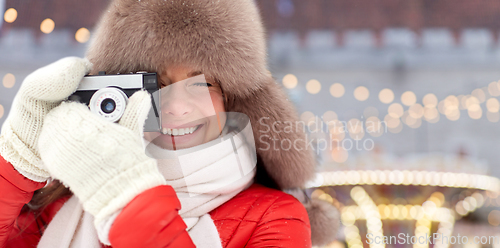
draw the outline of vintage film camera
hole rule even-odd
[[[156,73],[143,73],[107,75],[103,72],[99,72],[99,75],[95,75],[85,76],[80,83],[76,92],[68,98],[71,101],[75,101],[83,103],[89,106],[90,111],[112,122],[116,122],[122,117],[128,102],[128,98],[137,91],[143,89],[152,95],[152,107],[148,115],[144,128],[145,132],[161,132],[161,119],[159,85]]]

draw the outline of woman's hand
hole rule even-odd
[[[49,178],[49,173],[42,167],[38,149],[38,141],[41,129],[43,125],[46,114],[68,97],[76,90],[81,80],[91,70],[91,65],[88,60],[74,57],[69,57],[60,60],[45,67],[39,69],[27,76],[14,99],[9,115],[2,127],[2,132],[0,138],[0,153],[2,157],[13,165],[16,170],[26,177],[34,181],[43,182]]]
[[[41,157],[51,176],[57,179],[70,188],[83,204],[83,209],[95,216],[96,229],[102,230],[109,225],[110,217],[122,208],[137,195],[146,190],[157,186],[166,184],[165,180],[158,170],[156,160],[147,156],[144,151],[142,136],[144,122],[151,106],[151,99],[148,93],[144,91],[138,91],[130,98],[124,114],[119,123],[112,123],[97,115],[90,112],[87,106],[76,102],[63,103],[48,114],[41,134],[39,144]],[[98,232],[101,242],[109,244],[107,233]]]

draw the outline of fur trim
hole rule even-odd
[[[340,223],[340,215],[338,209],[332,205],[325,201],[317,199],[311,199],[308,203],[304,204],[306,208],[310,220],[311,230],[311,237],[313,246],[324,246],[336,240],[336,236],[339,229]]]
[[[140,0],[113,0],[100,21],[86,56],[94,65],[92,74],[102,71],[112,74],[139,71],[161,72],[170,65],[184,65],[198,68],[205,74],[218,79],[228,100],[226,111],[245,113],[250,117],[256,142],[257,151],[267,171],[281,189],[297,187],[303,187],[305,182],[312,178],[315,168],[314,159],[310,150],[305,148],[305,136],[302,130],[285,131],[282,123],[294,123],[298,118],[294,107],[266,69],[266,52],[263,28],[258,10],[253,0]],[[275,140],[279,145],[282,140],[284,146],[295,145],[288,149],[274,146]]]
[[[289,101],[284,93],[271,77],[270,77],[264,87],[254,92],[252,96],[245,98],[241,97],[230,99],[229,110],[236,112],[240,112],[248,115],[251,121],[255,140],[257,153],[259,154],[268,173],[276,182],[281,189],[290,188],[304,187],[305,182],[313,176],[315,168],[313,154],[305,145],[305,136],[303,132],[295,129],[295,123],[298,118],[293,104]],[[286,129],[286,123],[293,123],[292,130]]]
[[[263,28],[258,10],[252,0],[237,1],[233,0],[167,0],[114,0],[110,5],[98,25],[96,33],[88,51],[87,56],[94,65],[93,75],[100,71],[105,71],[109,74],[124,73],[139,71],[148,71],[161,73],[167,66],[180,64],[198,68],[205,74],[216,78],[223,82],[226,90],[240,96],[247,96],[257,89],[261,87],[269,76],[266,69],[266,46]]]

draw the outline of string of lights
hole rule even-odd
[[[440,101],[435,94],[429,93],[423,96],[420,103],[415,93],[411,91],[406,91],[400,95],[400,102],[395,102],[396,98],[393,90],[386,88],[379,91],[378,100],[382,103],[388,105],[386,114],[382,117],[378,116],[385,111],[370,105],[365,108],[360,118],[352,118],[348,120],[341,120],[336,112],[329,110],[323,113],[322,117],[316,116],[312,111],[304,111],[299,117],[308,127],[310,132],[318,132],[318,123],[325,124],[328,130],[330,140],[335,140],[338,144],[348,137],[356,141],[361,140],[369,135],[373,137],[379,137],[386,133],[398,134],[402,131],[404,124],[413,129],[420,128],[425,120],[429,123],[438,123],[444,117],[451,121],[457,121],[464,114],[460,111],[466,111],[468,116],[474,120],[479,120],[485,115],[488,121],[495,123],[500,120],[500,103],[497,98],[500,94],[500,81],[494,81],[483,87],[474,89],[470,94],[456,95],[449,95]],[[343,163],[348,159],[349,153],[342,147],[332,147],[331,152],[331,158],[338,163]],[[371,96],[369,90],[362,85],[353,90],[354,99],[363,102]],[[292,74],[286,74],[281,81],[286,89],[293,90],[298,86],[298,78]],[[345,87],[340,83],[333,83],[330,87],[330,95],[336,98],[342,98],[346,93]],[[321,83],[317,80],[311,80],[306,83],[306,91],[310,94],[318,94],[321,90]]]
[[[438,122],[440,118],[439,113],[445,116],[452,121],[457,121],[460,117],[460,110],[467,110],[468,114],[471,119],[480,119],[484,113],[480,105],[485,103],[487,119],[492,122],[498,122],[500,119],[500,103],[496,97],[500,95],[500,81],[496,82],[492,82],[486,87],[474,89],[471,94],[463,95],[450,95],[441,101],[432,93],[426,94],[422,99],[422,103],[417,103],[417,98],[414,92],[410,91],[404,92],[401,96],[401,103],[392,103],[395,99],[393,91],[387,88],[380,90],[378,97],[381,102],[385,104],[390,104],[387,109],[387,115],[383,118],[388,124],[393,120],[400,120],[388,125],[394,133],[398,133],[401,122],[412,128],[416,128],[420,127],[423,119],[430,123],[434,123]],[[297,78],[292,74],[288,74],[281,79],[284,87],[288,89],[294,89],[298,84]],[[355,98],[359,101],[365,101],[370,95],[369,90],[363,86],[358,86],[353,93]],[[339,83],[335,83],[330,86],[330,92],[333,97],[339,98],[345,95],[345,89],[343,85]],[[321,91],[321,85],[319,81],[315,80],[311,80],[306,83],[306,91],[311,94],[316,94]],[[314,114],[308,111],[304,111],[301,116],[302,120],[308,122],[314,121]],[[378,112],[373,114],[373,107],[369,106],[362,115],[366,118],[378,115]],[[324,114],[331,116],[333,111],[329,111]],[[404,110],[404,105],[409,108]]]
[[[350,171],[341,171],[319,172],[315,180],[308,186],[314,187],[353,185],[402,185],[429,186],[448,187],[472,189],[486,190],[494,192],[500,192],[500,180],[495,177],[484,175],[465,173],[443,172],[433,171],[381,170],[352,170]]]

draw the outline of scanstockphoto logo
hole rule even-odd
[[[259,142],[264,145],[258,150],[283,150],[287,151],[293,149],[300,151],[303,150],[311,150],[318,154],[326,150],[341,149],[348,151],[352,150],[365,151],[369,151],[375,149],[375,143],[373,139],[367,136],[368,133],[372,137],[378,137],[387,132],[388,128],[387,123],[376,118],[369,118],[365,120],[355,118],[348,121],[332,120],[326,121],[316,116],[309,121],[273,121],[268,117],[261,117],[258,122],[262,128],[259,131],[260,134],[258,138]],[[299,138],[288,138],[300,133],[306,133],[305,137]]]
[[[487,245],[500,244],[499,242],[500,240],[498,236],[475,236],[471,237],[459,234],[450,236],[439,233],[433,233],[432,236],[426,233],[422,233],[419,235],[411,235],[407,233],[399,233],[397,236],[393,235],[388,236],[384,236],[377,234],[371,233],[367,233],[366,238],[366,243],[370,245],[374,244],[378,245],[383,244],[388,244],[392,245],[396,244],[403,245],[421,245],[428,246],[429,244],[438,245],[453,245],[457,244],[462,245],[480,245],[478,244]]]

